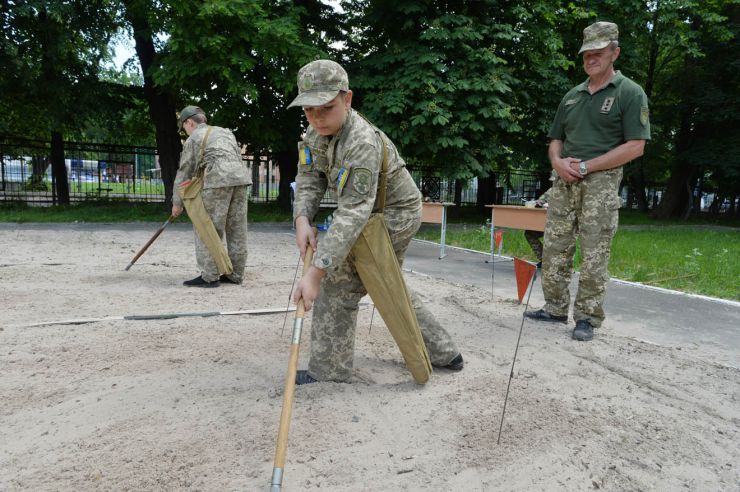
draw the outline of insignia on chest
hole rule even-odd
[[[611,109],[613,105],[615,98],[613,97],[606,97],[603,102],[601,107],[600,110],[601,113],[608,113]]]

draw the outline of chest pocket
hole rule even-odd
[[[312,156],[313,164],[313,168],[319,171],[326,173],[328,169],[328,160],[326,154],[326,150],[316,147],[310,146],[310,151]]]

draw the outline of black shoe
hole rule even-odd
[[[227,276],[225,275],[221,275],[219,278],[219,282],[224,283],[239,284],[239,282],[234,281]]]
[[[193,287],[200,287],[211,288],[219,286],[219,281],[208,282],[204,280],[201,276],[196,277],[196,278],[189,280],[183,282],[183,285]]]
[[[437,367],[454,371],[459,371],[463,369],[464,363],[462,355],[459,354],[453,358],[450,362],[444,365],[439,365],[435,367]]]
[[[588,320],[578,320],[574,330],[572,336],[575,340],[584,341],[589,341],[593,339],[593,327]]]
[[[296,372],[295,385],[301,385],[315,383],[320,382],[309,375],[307,370],[299,370]]]
[[[560,316],[551,314],[543,309],[540,309],[535,311],[527,311],[524,313],[525,317],[536,320],[541,321],[567,323],[567,315]]]
[[[453,371],[459,371],[463,369],[464,365],[464,363],[463,358],[461,354],[459,354],[451,360],[448,364],[444,366],[446,368]]]

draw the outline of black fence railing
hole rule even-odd
[[[165,196],[156,147],[77,142],[63,142],[63,152],[71,202],[102,199],[123,199],[135,201],[164,202]],[[446,177],[440,168],[409,166],[409,170],[422,193],[433,201],[453,202],[461,206],[481,205],[493,203],[510,204],[521,204],[525,201],[536,199],[547,178],[532,172],[510,169],[497,172],[488,178],[453,179]],[[0,202],[17,201],[32,204],[58,204],[51,156],[51,144],[46,141],[0,137]],[[244,154],[243,158],[252,172],[253,185],[250,192],[250,202],[272,202],[278,199],[280,179],[279,167],[268,155]],[[336,204],[336,199],[328,192],[321,204],[329,207]]]

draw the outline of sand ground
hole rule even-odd
[[[181,281],[196,276],[190,228],[173,224],[128,273],[123,268],[154,231],[157,225],[1,225],[0,229],[0,376],[0,490],[204,490],[269,490],[293,316],[289,316],[281,337],[285,314],[188,317],[154,320],[111,320],[73,325],[26,326],[36,322],[131,315],[285,308],[296,268],[297,253],[290,233],[252,227],[246,283],[210,289],[184,288]],[[569,339],[569,327],[526,324],[513,377],[500,446],[496,443],[505,391],[523,310],[518,302],[469,285],[416,274],[406,274],[408,284],[423,295],[432,310],[455,337],[467,362],[463,372],[436,371],[427,386],[415,386],[380,318],[367,304],[359,310],[354,377],[353,384],[321,383],[296,389],[283,490],[377,491],[688,490],[740,490],[740,370],[673,347],[663,347],[615,335],[606,327],[592,343],[578,343]],[[311,324],[309,315],[304,328],[300,368],[307,362]]]

